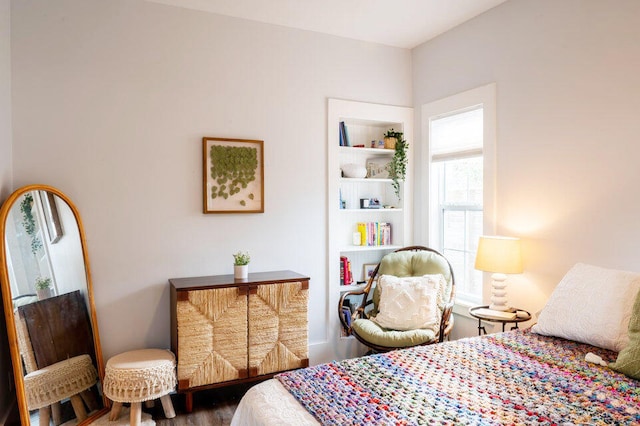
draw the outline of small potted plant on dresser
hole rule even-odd
[[[39,300],[43,300],[51,297],[52,295],[51,282],[52,284],[51,278],[47,277],[37,277],[35,281],[36,292]]]
[[[248,279],[248,265],[250,262],[250,256],[248,252],[239,251],[233,255],[234,259],[234,279]]]

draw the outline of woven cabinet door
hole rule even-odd
[[[249,293],[249,376],[251,377],[308,366],[308,325],[307,314],[308,292],[308,281],[303,282],[289,282],[252,286]]]
[[[247,297],[245,288],[231,287],[188,291],[186,297],[182,297],[177,301],[178,366],[177,364],[178,388],[184,389],[247,377]]]

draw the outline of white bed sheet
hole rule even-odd
[[[235,412],[231,422],[231,426],[283,426],[287,425],[296,426],[316,426],[320,424],[281,384],[277,379],[270,379],[249,389],[242,398]]]

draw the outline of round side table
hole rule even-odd
[[[478,335],[487,334],[486,328],[482,325],[482,321],[501,323],[503,333],[505,330],[505,325],[509,323],[514,323],[510,330],[518,329],[518,323],[528,321],[532,318],[531,314],[525,310],[517,308],[512,308],[507,311],[498,311],[496,312],[513,313],[511,314],[521,313],[520,315],[516,315],[512,318],[501,318],[498,316],[493,316],[489,313],[483,312],[483,310],[488,310],[490,305],[483,305],[469,308],[469,314],[478,320]]]

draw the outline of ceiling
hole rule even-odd
[[[317,32],[354,39],[410,49],[496,6],[507,0],[147,0],[157,3],[204,11],[261,22]]]

